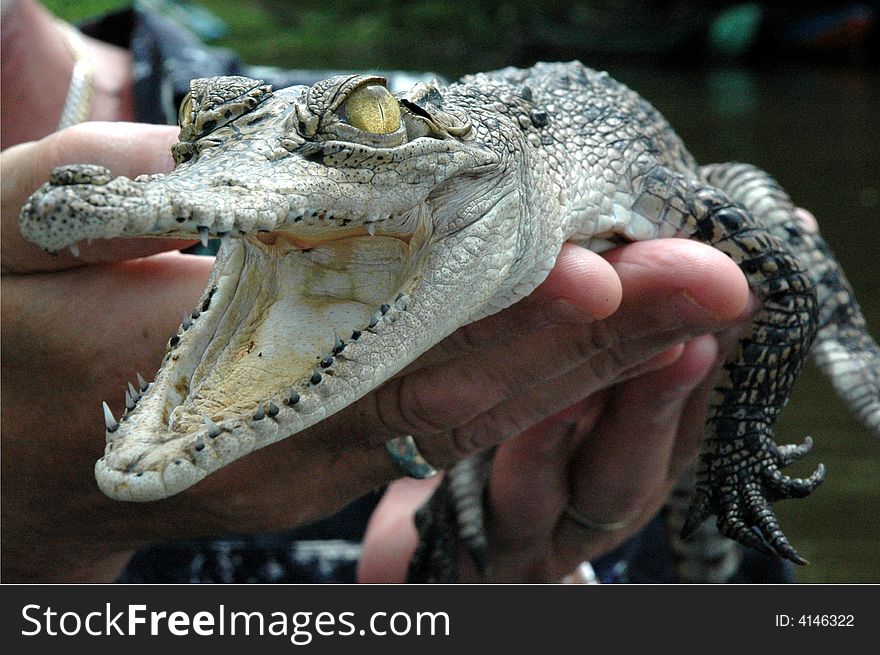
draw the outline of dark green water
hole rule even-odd
[[[664,113],[701,162],[740,160],[761,166],[780,181],[797,204],[812,211],[851,281],[875,338],[880,337],[880,75],[877,71],[838,69],[819,70],[789,66],[766,70],[718,69],[699,72],[632,68],[609,69],[612,74],[639,91]],[[793,398],[782,415],[777,432],[777,442],[800,442],[805,434],[813,435],[816,444],[806,463],[799,463],[790,470],[806,476],[819,461],[829,467],[825,483],[810,498],[777,504],[776,509],[787,535],[811,565],[797,571],[801,582],[880,582],[880,442],[850,415],[822,375],[811,364],[798,382]]]

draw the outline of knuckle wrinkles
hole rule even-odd
[[[583,358],[587,360],[590,369],[595,377],[600,380],[609,381],[619,376],[621,372],[634,365],[626,353],[626,349],[618,331],[612,326],[600,323],[592,333],[578,345],[579,352]]]
[[[475,431],[471,425],[467,425],[453,428],[448,432],[449,438],[450,456],[455,462],[464,459],[480,449],[480,441],[478,431]]]
[[[396,396],[397,402],[397,412],[400,417],[408,432],[415,433],[436,432],[444,429],[445,418],[444,413],[434,400],[439,394],[424,393],[424,385],[416,385],[408,376],[398,380],[398,387]]]
[[[597,354],[610,349],[614,349],[618,345],[620,340],[616,330],[611,327],[606,320],[591,324],[584,333],[574,340],[574,344],[577,356],[582,360],[588,360],[594,358]]]
[[[484,349],[486,345],[482,343],[476,328],[471,325],[458,329],[434,347],[434,350],[441,354],[442,359],[452,359]]]
[[[493,407],[465,425],[450,431],[456,452],[469,455],[475,452],[497,444],[520,433],[538,421],[541,417],[535,415],[535,412],[528,410],[521,411],[508,408]]]
[[[375,414],[379,424],[382,429],[393,435],[400,435],[407,434],[408,428],[405,424],[405,419],[400,413],[400,393],[401,379],[392,379],[380,388],[376,393],[372,395]]]
[[[609,353],[602,352],[595,355],[589,359],[588,365],[594,379],[600,382],[606,382],[611,380],[614,375],[616,367],[612,358]]]

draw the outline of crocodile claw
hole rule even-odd
[[[783,474],[780,469],[802,457],[811,449],[812,441],[808,436],[803,444],[777,447],[769,437],[761,436],[758,451],[747,456],[734,458],[720,454],[719,439],[709,442],[710,451],[703,455],[703,463],[694,497],[682,530],[682,537],[687,538],[712,514],[717,515],[717,527],[722,534],[743,544],[769,554],[774,554],[800,565],[809,563],[797,553],[780,528],[770,503],[783,499],[805,497],[824,481],[825,467],[821,463],[809,478],[792,478]]]

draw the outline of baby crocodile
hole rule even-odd
[[[125,413],[119,422],[105,406],[107,451],[95,466],[100,489],[116,499],[143,501],[171,496],[242,455],[301,431],[362,397],[460,326],[505,308],[530,293],[549,273],[565,240],[601,252],[625,242],[684,236],[713,245],[738,263],[761,304],[750,331],[727,362],[713,394],[685,534],[715,513],[720,532],[748,545],[803,563],[779,527],[771,502],[809,494],[824,478],[821,464],[807,479],[787,477],[781,469],[809,452],[811,444],[776,446],[772,430],[809,350],[855,412],[874,432],[880,432],[880,359],[846,279],[820,236],[799,224],[788,196],[766,173],[744,163],[699,166],[661,115],[640,96],[608,76],[572,61],[468,76],[449,86],[421,83],[395,97],[380,77],[354,74],[274,91],[260,81],[236,76],[196,79],[180,110],[180,142],[174,146],[175,171],[131,180],[90,164],[61,167],[21,210],[21,233],[50,252],[84,239],[139,236],[221,237],[222,244],[205,293],[171,339],[155,382],[128,386]]]

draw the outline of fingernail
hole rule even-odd
[[[653,357],[639,368],[644,368],[643,372],[647,372],[666,368],[680,359],[685,349],[685,343],[678,343],[667,348],[663,351]]]
[[[698,318],[708,318],[714,323],[723,323],[723,318],[720,314],[701,303],[697,298],[686,290],[682,290],[681,293],[681,297],[685,299],[691,306],[697,309],[702,316]]]
[[[556,299],[549,304],[547,314],[550,319],[557,323],[576,324],[581,324],[591,322],[592,318],[588,313],[565,299]]]

